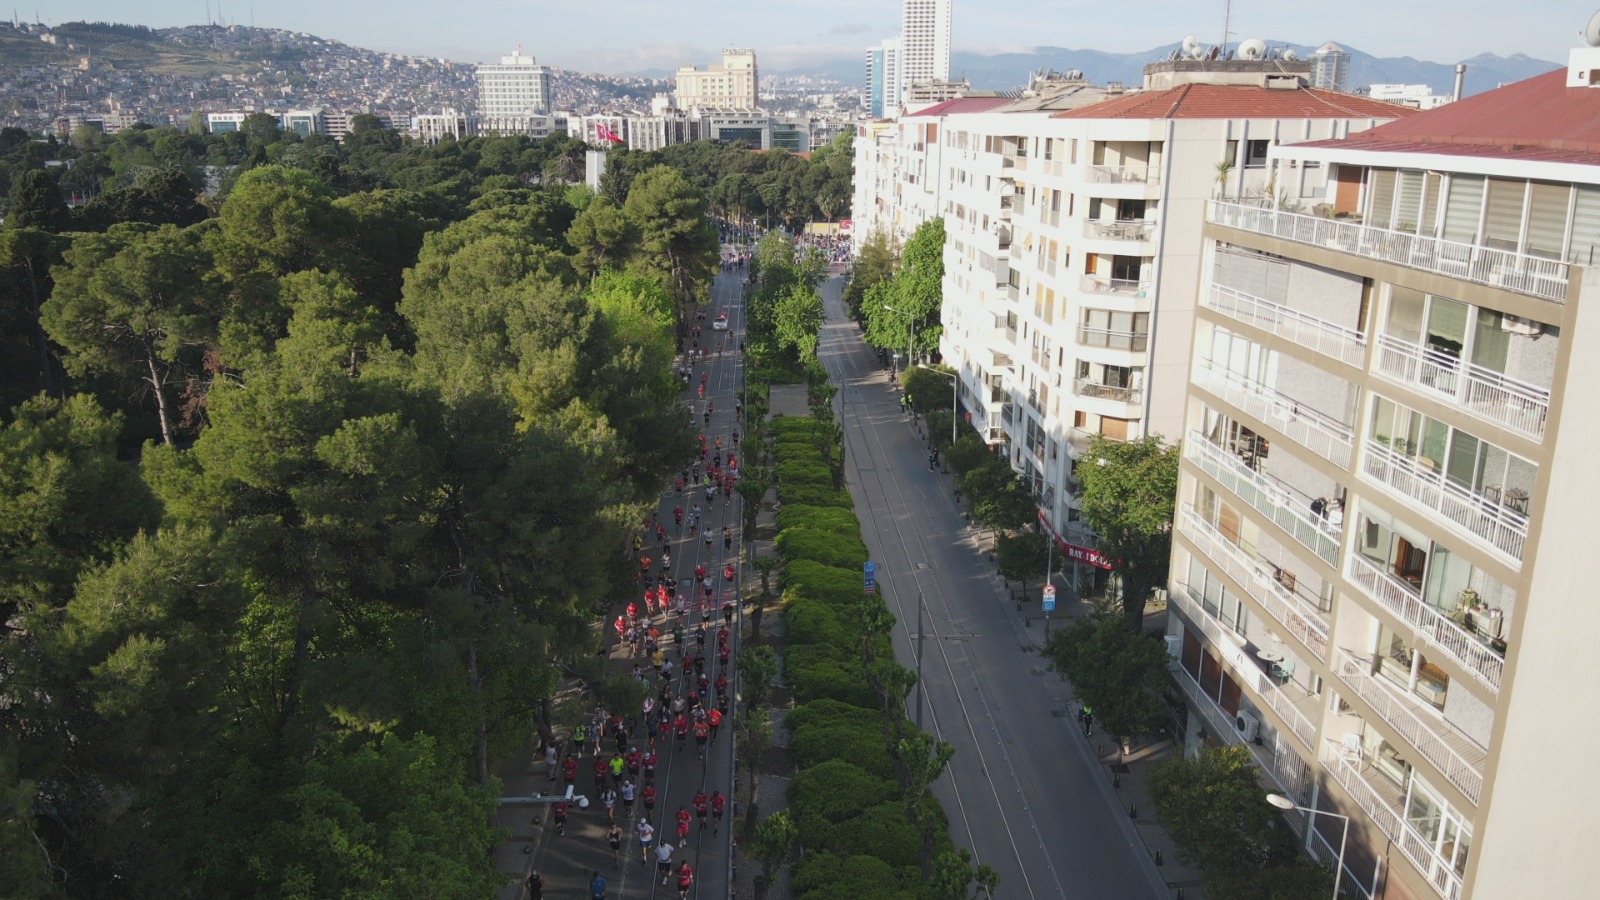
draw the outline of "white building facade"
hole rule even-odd
[[[1191,733],[1249,746],[1275,789],[1305,806],[1353,817],[1343,881],[1366,898],[1582,897],[1594,893],[1587,859],[1579,850],[1600,833],[1600,796],[1585,749],[1600,740],[1600,720],[1585,705],[1578,672],[1600,623],[1587,568],[1600,515],[1600,472],[1593,463],[1600,421],[1580,398],[1599,381],[1600,289],[1592,264],[1600,229],[1600,89],[1585,85],[1600,61],[1575,53],[1574,74],[1560,70],[1345,138],[1273,147],[1267,165],[1279,185],[1304,184],[1309,172],[1325,187],[1256,198],[1232,196],[1204,202],[1193,337],[1183,409],[1183,454],[1171,574],[1168,634],[1175,678],[1187,696]],[[1312,853],[1331,862],[1340,842],[1340,820],[1319,815],[1313,828],[1296,812],[1290,820]]]
[[[477,66],[475,72],[478,88],[478,115],[481,129],[492,132],[520,133],[524,122],[529,116],[550,113],[553,107],[552,88],[552,74],[549,68],[538,65],[533,57],[521,55],[520,48],[510,55],[502,56],[498,65],[484,64]]]
[[[910,85],[925,82],[948,82],[950,78],[952,11],[952,0],[903,0],[901,43],[900,79],[902,91]]]
[[[751,111],[759,108],[759,76],[755,50],[734,48],[722,50],[722,62],[701,69],[691,66],[681,67],[677,70],[675,96],[678,107],[685,110],[697,107],[723,108]]]

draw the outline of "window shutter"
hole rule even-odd
[[[1392,170],[1373,170],[1371,184],[1372,194],[1369,206],[1368,224],[1381,228],[1389,228],[1393,220],[1392,214],[1394,203],[1396,172]]]
[[[1484,242],[1486,246],[1509,250],[1517,249],[1520,236],[1524,199],[1526,188],[1526,182],[1491,179],[1489,183],[1485,221]]]
[[[1483,205],[1484,178],[1480,176],[1452,175],[1445,212],[1444,237],[1449,240],[1475,244]]]
[[[1571,188],[1565,185],[1533,183],[1531,191],[1526,253],[1552,259],[1561,259],[1566,235],[1567,217],[1571,196]]]
[[[1600,255],[1600,188],[1588,187],[1578,187],[1573,218],[1572,235],[1568,251],[1568,261],[1586,265],[1592,264],[1594,258]]]
[[[1404,171],[1397,174],[1398,188],[1398,200],[1394,228],[1414,233],[1417,227],[1419,210],[1421,202],[1424,174],[1416,171]]]

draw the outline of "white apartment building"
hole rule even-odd
[[[900,85],[902,93],[896,103],[903,103],[904,90],[915,84],[927,82],[948,82],[950,78],[952,0],[903,0],[902,29],[900,36]]]
[[[481,129],[490,132],[520,133],[524,130],[526,121],[530,116],[551,113],[553,106],[551,69],[536,63],[534,57],[521,55],[520,46],[513,54],[501,57],[499,65],[483,64],[477,66],[475,72],[478,88],[478,116]]]
[[[1274,789],[1309,807],[1352,817],[1343,883],[1372,898],[1578,898],[1596,894],[1587,852],[1600,836],[1600,793],[1587,752],[1600,743],[1600,725],[1580,681],[1600,622],[1588,577],[1600,520],[1600,418],[1582,397],[1600,383],[1600,277],[1592,266],[1600,238],[1600,87],[1589,86],[1600,50],[1575,50],[1572,66],[1349,136],[1293,144],[1285,122],[1264,163],[1280,192],[1203,201],[1192,349],[1181,413],[1183,456],[1171,574],[1168,634],[1175,678],[1187,695],[1190,735],[1249,745]],[[1311,852],[1331,862],[1341,841],[1338,817],[1290,815]]]
[[[879,45],[867,49],[866,96],[868,118],[877,119],[892,115],[901,102],[901,89],[900,62],[901,40],[897,37],[884,40]]]
[[[1092,566],[1076,567],[1083,590],[1095,592],[1107,566],[1078,518],[1077,457],[1094,434],[1125,440],[1156,433],[1172,441],[1183,435],[1187,369],[1205,206],[1213,197],[1321,196],[1326,170],[1310,168],[1274,180],[1266,166],[1274,143],[1346,136],[1413,110],[1304,87],[1305,64],[1178,60],[1147,66],[1145,91],[1116,93],[1078,89],[1059,111],[1029,109],[1028,101],[976,110],[964,99],[901,119],[918,139],[899,160],[901,205],[916,210],[921,169],[929,166],[947,231],[941,353],[960,374],[964,411],[989,442],[1002,445],[1041,501],[1041,519],[1069,558]]]
[[[433,144],[445,139],[459,140],[468,137],[475,136],[478,132],[477,118],[452,108],[445,108],[441,112],[433,114],[420,114],[412,117],[411,133],[424,143]]]
[[[690,65],[677,69],[675,94],[678,107],[685,110],[700,107],[746,110],[759,109],[759,77],[755,51],[751,49],[723,49],[721,65],[713,64],[702,70]]]

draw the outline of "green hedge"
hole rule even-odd
[[[815,645],[848,646],[853,638],[853,631],[840,620],[840,616],[833,606],[819,600],[801,599],[790,603],[785,607],[786,635],[788,642],[797,645]]]
[[[878,710],[854,706],[837,700],[821,699],[804,705],[791,712],[785,723],[793,732],[789,749],[797,766],[806,769],[833,760],[841,760],[853,764],[875,776],[887,779],[895,778],[894,764],[883,736],[882,715]]]
[[[831,566],[807,559],[798,559],[788,562],[783,568],[780,579],[780,587],[793,599],[810,599],[823,601],[832,605],[847,606],[856,602],[864,595],[864,574],[862,569]]]
[[[779,483],[785,485],[804,485],[821,487],[832,489],[833,480],[830,470],[820,462],[815,463],[800,461],[785,461],[778,464],[775,469]]]
[[[918,882],[917,873],[898,873],[887,862],[874,856],[859,854],[846,857],[827,852],[807,855],[796,867],[792,886],[795,896],[815,900],[914,900],[918,895],[914,887]]]
[[[898,792],[898,786],[893,780],[872,775],[859,767],[841,760],[834,760],[797,772],[789,787],[788,796],[790,814],[798,818],[817,816],[835,823],[860,815],[868,809],[893,798]]]
[[[796,505],[783,508],[777,514],[777,523],[780,528],[801,527],[833,532],[855,538],[860,536],[860,523],[853,510],[834,507],[817,507],[805,505]]]
[[[802,703],[825,699],[833,699],[859,706],[870,707],[878,704],[878,696],[869,683],[859,662],[853,658],[842,658],[833,646],[804,645],[790,648],[786,656],[785,676],[795,700]]]
[[[833,532],[798,527],[784,528],[778,535],[776,545],[779,554],[787,560],[807,559],[835,567],[860,569],[868,559],[868,550],[858,536],[845,537]]]
[[[808,484],[791,485],[787,483],[780,482],[777,489],[780,503],[787,505],[809,505],[849,509],[853,507],[852,499],[847,491],[835,490],[828,487]]]

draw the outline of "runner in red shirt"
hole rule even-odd
[[[563,763],[563,770],[565,783],[570,787],[575,785],[578,769],[578,762],[575,756],[568,756]]]
[[[564,830],[567,819],[569,804],[564,801],[559,801],[553,804],[553,821],[558,835],[564,835]]]
[[[735,574],[735,568],[731,563],[724,566],[723,573],[725,580],[730,583],[734,580]]]
[[[710,727],[711,736],[714,741],[723,718],[723,713],[715,708],[711,708],[707,715],[707,721]]]
[[[726,810],[727,799],[718,791],[714,791],[710,800],[712,812],[714,818],[713,831],[714,835],[718,833]]]
[[[710,732],[708,723],[703,720],[694,723],[694,731],[698,749],[699,758],[704,759],[706,747]]]
[[[677,828],[680,849],[686,846],[692,817],[687,807],[681,806],[676,814]]]
[[[692,804],[699,822],[699,829],[702,830],[707,826],[707,817],[709,809],[709,801],[707,796],[703,790],[696,792],[692,800]]]
[[[683,749],[686,744],[689,722],[688,718],[684,713],[679,713],[674,722],[674,729],[676,737],[678,749]]]
[[[678,871],[677,883],[680,900],[685,900],[693,886],[694,882],[694,876],[693,871],[688,862],[684,862]]]
[[[654,809],[658,793],[658,790],[652,782],[647,782],[645,786],[641,791],[641,795],[647,815],[652,814]]]

